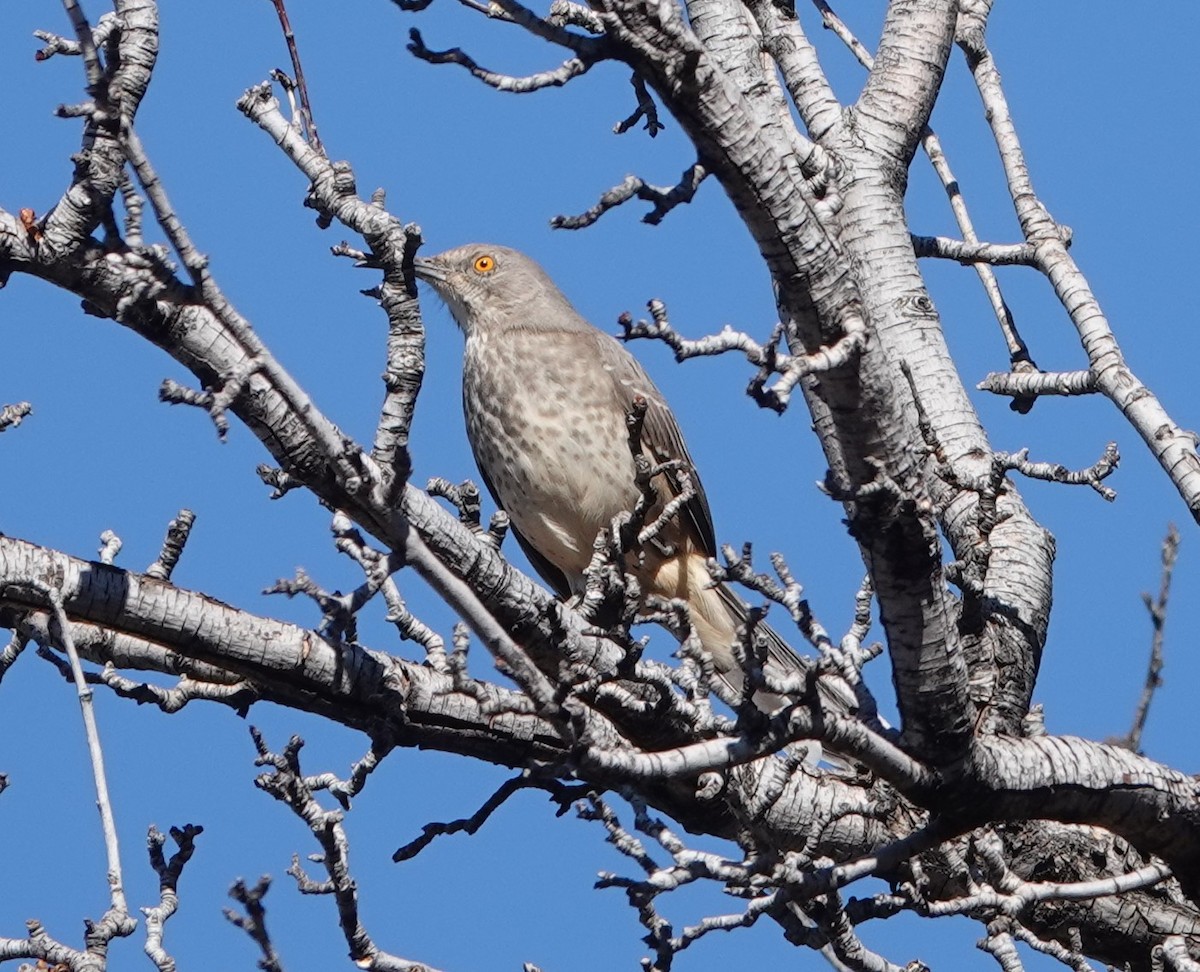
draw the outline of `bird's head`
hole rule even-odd
[[[500,245],[475,243],[454,248],[433,256],[414,259],[414,271],[418,277],[428,282],[446,303],[460,328],[469,336],[479,328],[517,327],[530,329],[553,326],[562,327],[564,319],[570,320],[579,317],[542,268],[534,261],[518,251]]]

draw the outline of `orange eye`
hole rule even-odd
[[[494,258],[489,255],[481,255],[474,260],[473,268],[477,273],[486,274],[492,272],[496,266]]]

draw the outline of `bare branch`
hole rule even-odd
[[[0,682],[26,648],[29,640],[28,636],[19,630],[14,630],[9,643],[0,653]]]
[[[425,335],[412,275],[412,261],[423,240],[420,227],[406,222],[401,231],[401,240],[397,254],[394,230],[386,234],[386,244],[373,235],[367,237],[372,247],[371,264],[379,266],[384,270],[384,282],[367,295],[377,298],[388,319],[387,354],[383,377],[385,392],[371,452],[372,460],[391,474],[388,494],[395,497],[411,475],[410,434],[417,398],[423,383],[425,368]],[[373,193],[371,206],[384,213],[384,197],[381,189]],[[326,198],[321,208],[331,208],[332,199]]]
[[[1162,960],[1175,972],[1200,972],[1200,962],[1192,956],[1187,939],[1183,936],[1172,935],[1165,939],[1160,947]],[[1154,950],[1159,953],[1159,947]]]
[[[671,779],[736,767],[783,748],[790,742],[805,739],[827,742],[834,750],[860,761],[906,791],[917,793],[933,784],[933,774],[924,766],[856,720],[827,713],[815,719],[807,706],[795,704],[771,720],[764,731],[723,737],[656,752],[639,752],[630,748],[607,749],[596,746],[589,748],[583,758],[583,763],[629,783],[658,779]]]
[[[73,972],[82,972],[96,968],[94,956],[73,949],[52,938],[41,923],[34,918],[26,921],[28,935],[26,939],[0,938],[0,961],[22,958],[31,958],[39,960],[39,964],[48,968],[67,969]]]
[[[407,563],[421,565],[423,573],[440,592],[453,593],[454,601],[470,608],[464,615],[475,631],[483,637],[489,649],[534,701],[541,712],[554,719],[560,713],[551,682],[533,663],[522,647],[518,645],[481,603],[473,591],[438,560],[414,531],[409,534],[406,556]]]
[[[502,510],[497,510],[492,516],[486,530],[482,527],[480,519],[481,505],[479,488],[473,481],[466,480],[456,485],[441,477],[436,477],[429,480],[425,488],[430,495],[441,497],[449,501],[458,511],[460,521],[486,542],[499,549],[509,529],[509,516]]]
[[[860,63],[869,69],[874,66],[874,58],[865,46],[854,35],[843,21],[836,14],[825,0],[813,0],[813,4],[821,14],[824,28],[833,32],[845,45]]]
[[[752,882],[765,876],[765,862],[752,859],[738,862],[689,848],[659,820],[649,816],[645,803],[633,793],[623,793],[634,809],[636,829],[653,839],[672,856],[673,864],[661,867],[650,855],[641,840],[623,826],[612,807],[594,791],[576,806],[580,819],[599,821],[607,833],[607,841],[642,870],[646,879],[630,879],[602,871],[596,887],[622,889],[648,933],[644,940],[655,950],[656,969],[670,970],[675,955],[712,931],[752,926],[763,915],[771,912],[777,900],[775,895],[754,887]],[[752,898],[745,911],[739,914],[708,916],[674,936],[671,924],[656,910],[655,898],[700,879],[723,882],[726,892]]]
[[[0,432],[18,426],[32,411],[32,406],[28,401],[0,407]]]
[[[367,584],[348,595],[326,591],[301,569],[297,569],[293,579],[282,578],[263,590],[263,594],[281,594],[289,598],[304,594],[322,610],[322,619],[317,629],[321,634],[334,640],[357,641],[357,612],[375,592]]]
[[[995,266],[1016,265],[1035,266],[1035,255],[1033,247],[1028,244],[999,244],[982,242],[975,240],[957,240],[945,237],[914,236],[912,238],[914,251],[918,257],[933,257],[957,261],[963,264],[987,264]]]
[[[62,589],[54,588],[46,592],[57,629],[56,636],[68,656],[82,712],[105,844],[110,894],[110,907],[94,932],[102,942],[117,936],[129,936],[134,930],[137,922],[129,915],[124,889],[118,839],[93,703],[93,691],[86,682],[65,610]]]
[[[602,34],[604,30],[603,23],[597,14],[587,6],[568,0],[554,0],[551,4],[547,22],[555,26],[578,26],[594,34]]]
[[[662,341],[674,350],[677,362],[696,356],[716,355],[735,350],[742,351],[748,361],[760,368],[746,391],[762,406],[781,412],[787,408],[792,391],[804,376],[844,367],[856,359],[867,346],[868,334],[865,322],[859,317],[846,318],[845,333],[836,341],[809,354],[793,355],[778,350],[777,345],[782,335],[782,325],[777,325],[766,344],[760,345],[743,332],[735,331],[727,325],[720,333],[695,340],[685,339],[670,325],[665,304],[655,298],[647,303],[653,321],[638,320],[635,324],[627,311],[617,319],[623,330],[622,341],[649,337]],[[781,376],[773,385],[767,386],[767,381],[774,373]]]
[[[181,509],[175,518],[170,521],[158,558],[146,570],[146,575],[162,580],[169,580],[174,569],[177,565],[185,547],[195,520],[195,513],[188,509]]]
[[[884,20],[877,56],[855,105],[855,111],[872,118],[871,135],[866,141],[869,150],[907,165],[916,149],[933,108],[952,48],[958,12],[958,2],[945,1],[912,6],[890,5]],[[898,85],[906,91],[906,98],[893,97]]]
[[[319,137],[311,105],[311,98],[308,91],[295,38],[286,9],[284,0],[271,0],[276,11],[289,53],[296,86],[300,95],[300,116],[309,140],[317,151],[325,154]]]
[[[459,819],[448,823],[430,823],[425,825],[421,836],[397,849],[392,856],[393,862],[400,862],[415,857],[438,836],[462,832],[473,835],[483,825],[493,812],[503,804],[509,796],[524,785],[521,777],[516,777],[505,782],[471,817]]]
[[[98,48],[102,42],[93,32],[82,9],[75,0],[65,0],[64,5],[76,34],[79,54],[83,57],[88,85],[90,93],[96,93],[100,88],[103,70],[98,54]]]
[[[313,790],[323,784],[324,777],[306,778],[300,772],[299,753],[304,743],[298,736],[293,736],[281,753],[273,753],[268,749],[261,734],[252,728],[252,735],[259,754],[255,764],[269,767],[273,772],[261,774],[255,781],[257,786],[290,808],[308,827],[322,849],[320,861],[329,878],[323,882],[314,882],[306,876],[295,856],[289,872],[297,881],[301,893],[330,894],[336,900],[339,923],[350,950],[350,958],[359,968],[373,972],[436,972],[432,968],[385,952],[377,947],[360,920],[357,887],[349,868],[349,843],[342,824],[344,810],[325,811],[313,796]]]
[[[123,541],[113,530],[105,530],[100,537],[101,545],[98,549],[97,557],[100,563],[112,565],[123,546]]]
[[[963,241],[944,241],[923,237],[913,237],[914,248],[918,256],[944,255],[937,250],[944,246],[948,253],[956,252],[978,256],[979,240],[962,194],[960,183],[951,168],[938,135],[926,124],[921,133],[921,145],[946,192],[956,221],[963,235]],[[989,263],[1002,262],[988,258],[987,262],[972,261],[1004,337],[1013,371],[1018,373],[1037,370],[1021,337]],[[826,3],[815,1],[826,27],[833,30],[844,42],[863,66],[872,71],[875,60]],[[1016,396],[1010,407],[1022,414],[1031,410],[1034,399],[1026,396]],[[989,257],[1005,258],[1018,252],[992,246],[985,251]],[[1019,263],[1032,262],[1032,252],[1014,261]]]
[[[1094,968],[1084,957],[1078,949],[1068,949],[1059,942],[1038,937],[1023,926],[1014,922],[1011,931],[1013,937],[1026,944],[1035,950],[1053,958],[1077,972],[1095,972]]]
[[[981,390],[1016,398],[1048,395],[1063,396],[1076,396],[1094,394],[1099,390],[1094,373],[1090,370],[1069,372],[1031,372],[991,373],[976,386]]]
[[[708,174],[706,168],[698,162],[684,171],[679,182],[672,187],[650,185],[637,176],[628,176],[621,184],[606,191],[595,205],[583,213],[574,216],[558,215],[551,220],[551,228],[579,229],[592,225],[606,212],[634,198],[654,203],[652,210],[641,218],[643,222],[653,225],[659,224],[672,209],[679,205],[689,203]]]
[[[614,134],[623,134],[635,125],[642,117],[646,119],[645,129],[652,139],[666,126],[659,120],[656,104],[647,89],[644,79],[635,72],[630,78],[638,101],[634,112],[613,127]]]
[[[589,62],[613,56],[605,36],[595,37],[582,36],[566,29],[555,19],[544,19],[517,0],[490,0],[486,12],[488,16],[510,21],[546,41],[567,48]],[[576,23],[582,18],[581,14],[569,13],[562,21],[568,23]],[[593,33],[590,22],[579,24]]]
[[[290,491],[303,486],[302,482],[281,469],[264,464],[259,464],[256,468],[256,473],[262,482],[272,488],[271,499],[278,499]]]
[[[938,902],[918,901],[919,913],[932,917],[965,914],[988,920],[998,915],[1018,918],[1033,904],[1049,901],[1087,901],[1101,897],[1124,894],[1158,885],[1171,878],[1171,869],[1161,862],[1152,863],[1131,872],[1081,882],[1031,882],[1020,879],[1009,869],[1003,858],[1003,845],[993,832],[986,832],[972,840],[972,846],[991,872],[988,876],[989,884],[977,886],[969,893]]]
[[[1110,399],[1139,434],[1179,492],[1194,519],[1200,522],[1200,458],[1197,454],[1197,436],[1174,421],[1155,395],[1129,368],[1110,325],[1086,279],[1068,251],[1062,228],[1056,223],[1036,193],[993,56],[985,44],[981,26],[968,31],[958,38],[978,88],[1004,169],[1009,190],[1024,237],[1035,249],[1037,267],[1048,279],[1076,329],[1098,391]]]
[[[483,83],[501,91],[520,94],[565,84],[574,78],[587,72],[596,61],[582,57],[574,57],[564,62],[558,68],[524,77],[516,77],[495,72],[482,68],[460,48],[453,48],[442,51],[434,51],[425,45],[419,30],[412,28],[409,33],[410,41],[407,47],[412,54],[420,59],[433,64],[456,64],[462,66]]]
[[[1161,558],[1162,571],[1158,595],[1153,599],[1149,593],[1143,594],[1143,599],[1150,616],[1153,630],[1151,650],[1146,679],[1142,694],[1137,707],[1131,728],[1123,743],[1127,748],[1140,753],[1140,745],[1154,693],[1162,685],[1161,672],[1163,664],[1163,643],[1169,593],[1181,538],[1174,524],[1170,524],[1162,546]]]
[[[200,391],[183,386],[171,379],[165,379],[159,389],[159,400],[169,404],[184,404],[203,409],[209,414],[220,440],[224,441],[228,434],[229,426],[227,411],[237,397],[245,391],[252,376],[260,370],[260,361],[251,361],[246,368],[228,376],[216,391],[207,389]]]
[[[1001,972],[1026,972],[1011,933],[1013,922],[1002,918],[988,924],[986,937],[978,943],[978,947],[992,955],[1000,966]]]
[[[1106,500],[1112,502],[1116,497],[1116,492],[1101,482],[1116,470],[1120,457],[1116,444],[1109,443],[1102,457],[1091,466],[1081,470],[1073,471],[1062,465],[1042,462],[1036,463],[1027,460],[1028,450],[1024,449],[1014,454],[996,453],[993,460],[1006,470],[1013,470],[1030,478],[1070,485],[1089,485]]]
[[[268,933],[266,926],[263,900],[271,884],[270,876],[263,875],[254,887],[248,887],[242,879],[238,879],[230,889],[229,895],[245,908],[245,914],[239,914],[231,909],[224,909],[223,913],[230,922],[247,933],[258,946],[263,955],[257,966],[265,972],[284,972],[282,964]]]
[[[572,789],[549,778],[538,779],[527,770],[506,781],[469,817],[445,823],[434,822],[424,825],[421,836],[397,849],[392,856],[393,862],[400,862],[414,858],[439,836],[457,833],[475,834],[497,809],[501,807],[514,793],[527,788],[546,788],[551,794],[551,798],[560,804],[558,815],[565,812],[571,800],[580,793],[578,789]]]
[[[119,696],[131,699],[141,704],[151,703],[167,714],[178,712],[191,702],[199,700],[222,703],[245,717],[251,705],[261,697],[258,689],[252,682],[244,680],[231,683],[216,683],[183,676],[174,687],[166,688],[148,683],[135,681],[121,675],[111,663],[106,663],[98,678]]]
[[[152,825],[148,831],[147,844],[151,863],[159,877],[160,896],[158,905],[141,909],[146,918],[147,935],[144,951],[161,972],[175,972],[175,961],[163,947],[163,934],[165,924],[178,908],[178,883],[184,867],[193,855],[195,838],[202,833],[204,827],[188,824],[182,828],[170,827],[170,834],[178,849],[167,862],[162,848],[167,838]]]
[[[207,259],[199,253],[171,205],[164,188],[143,149],[140,138],[127,124],[121,131],[121,146],[154,210],[156,219],[183,262],[206,305],[247,355],[238,369],[226,375],[221,389],[198,397],[182,395],[182,390],[172,382],[165,382],[160,397],[169,390],[178,396],[177,400],[208,407],[220,434],[224,436],[224,409],[232,405],[256,374],[266,375],[302,418],[309,433],[344,477],[349,488],[356,492],[363,478],[377,479],[375,467],[361,465],[362,454],[351,454],[339,433],[313,406],[307,395],[269,352],[244,318],[232,307],[209,272]]]
[[[832,892],[821,901],[810,903],[808,910],[813,913],[828,937],[829,943],[828,949],[839,964],[852,972],[915,972],[913,965],[921,967],[920,963],[911,963],[903,968],[892,963],[867,947],[855,933],[837,894]]]
[[[381,762],[395,747],[394,741],[388,737],[382,736],[373,739],[370,749],[352,765],[350,776],[344,780],[331,773],[321,774],[315,777],[305,777],[305,785],[315,791],[327,790],[347,812],[351,809],[351,799],[362,792],[370,776],[378,767]]]
[[[778,66],[788,92],[808,131],[817,144],[842,123],[842,107],[837,100],[821,66],[815,49],[796,18],[786,16],[778,6],[765,0],[750,0],[748,5],[762,33],[764,48]]]
[[[143,236],[144,216],[144,199],[138,192],[132,180],[127,177],[122,182],[120,189],[125,212],[124,231],[126,244],[135,250],[147,249]]]

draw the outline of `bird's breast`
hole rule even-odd
[[[623,411],[610,374],[586,351],[594,345],[571,334],[529,332],[470,336],[464,357],[463,398],[468,435],[479,466],[519,532],[536,550],[575,580],[590,560],[592,544],[599,530],[608,526],[613,516],[632,507],[638,497]]]

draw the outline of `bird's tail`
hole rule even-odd
[[[740,638],[739,630],[749,621],[749,609],[733,590],[724,583],[713,586],[704,567],[705,584],[694,588],[690,601],[692,622],[703,646],[712,656],[717,673],[729,688],[740,695],[744,687],[745,673],[734,657],[733,646]],[[799,655],[770,625],[761,622],[755,626],[755,637],[765,642],[765,667],[769,674],[781,677],[797,674],[804,676],[813,672],[815,661]],[[869,717],[874,718],[873,702],[865,692],[861,693],[839,676],[826,676],[816,680],[817,693],[823,709],[827,714],[852,715],[863,709],[870,709]],[[759,689],[752,697],[756,706],[767,713],[776,711],[791,700],[786,697]]]

